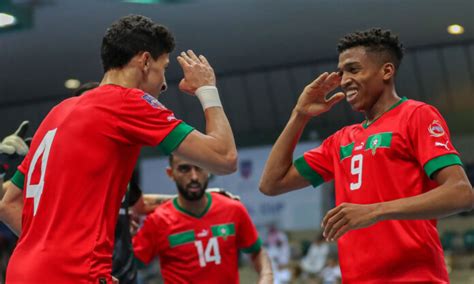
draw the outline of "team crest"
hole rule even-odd
[[[227,227],[224,227],[220,228],[220,233],[224,240],[226,240],[229,234],[226,228]]]
[[[381,146],[382,142],[382,136],[378,134],[373,137],[370,143],[369,149],[370,148],[371,150],[373,155],[375,155],[377,148],[379,148]]]
[[[435,120],[429,125],[428,130],[431,136],[436,137],[440,137],[444,135],[445,133],[444,129],[443,128],[440,123],[436,120]]]
[[[142,97],[144,100],[154,108],[159,109],[166,109],[166,107],[162,104],[155,98],[149,94],[147,94],[145,93]]]

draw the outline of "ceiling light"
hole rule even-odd
[[[13,25],[15,24],[17,20],[16,19],[14,16],[4,13],[0,13],[0,28],[1,28]]]
[[[80,82],[79,80],[75,79],[69,79],[65,81],[64,86],[68,89],[75,89],[79,87],[81,83]]]
[[[460,25],[456,24],[455,24],[448,26],[447,30],[448,32],[449,33],[455,35],[463,34],[464,32],[464,27]]]

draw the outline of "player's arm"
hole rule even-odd
[[[203,106],[206,123],[206,132],[202,133],[196,130],[191,132],[183,141],[179,146],[174,153],[216,174],[228,174],[236,171],[237,163],[237,152],[231,127],[222,107],[216,87],[216,80],[214,72],[211,66],[205,57],[201,55],[198,57],[191,51],[186,52],[188,53],[183,52],[178,56],[178,60],[184,72],[184,79],[180,82],[179,86],[181,90],[189,94],[197,96]]]
[[[132,209],[135,213],[145,215],[143,214],[148,214],[152,212],[160,205],[169,200],[173,199],[177,195],[161,194],[143,194],[138,200],[132,207]]]
[[[254,268],[258,274],[259,275],[258,282],[256,283],[263,284],[269,284],[273,283],[273,273],[270,259],[267,253],[264,248],[262,248],[257,252],[255,252],[251,254],[251,258]]]
[[[336,103],[344,98],[344,94],[338,93],[326,100],[326,95],[340,85],[340,77],[335,73],[323,73],[303,90],[286,126],[274,145],[269,156],[264,168],[259,187],[261,192],[267,195],[276,195],[308,186],[310,183],[300,175],[293,164],[293,152],[307,123],[312,117],[317,116],[327,111]]]
[[[21,189],[14,184],[10,181],[6,181],[8,182],[3,183],[3,190],[5,191],[5,195],[3,197],[0,202],[0,220],[9,226],[17,236],[21,233],[21,221],[23,206],[23,202],[22,193]]]
[[[365,205],[357,204],[344,203],[329,211],[323,220],[324,236],[330,240],[336,240],[350,230],[367,227],[383,220],[405,220],[428,219],[435,219],[466,211],[472,210],[474,206],[474,191],[462,167],[458,165],[453,165],[441,169],[433,174],[434,180],[440,185],[434,189],[420,195],[386,202]]]
[[[152,212],[160,205],[167,201],[173,199],[178,195],[164,194],[143,194],[138,200],[132,207],[133,211],[138,214],[148,214]],[[215,192],[223,195],[229,198],[236,200],[240,200],[240,197],[237,195],[235,195],[230,192],[220,188],[208,188],[205,192]]]

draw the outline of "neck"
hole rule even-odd
[[[178,203],[180,207],[193,214],[198,216],[203,213],[208,203],[208,199],[207,194],[205,194],[198,200],[193,201],[187,200],[180,194],[178,196]]]
[[[111,69],[105,73],[100,85],[110,84],[117,85],[127,88],[139,88],[139,77],[136,70],[131,68],[124,67],[119,69]]]
[[[397,94],[394,88],[392,88],[387,92],[382,94],[373,105],[370,109],[365,112],[365,114],[367,122],[370,122],[376,119],[382,115],[387,111],[396,103],[401,99]]]

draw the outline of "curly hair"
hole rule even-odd
[[[398,66],[399,68],[404,52],[403,44],[399,42],[398,36],[394,34],[389,30],[383,30],[380,28],[374,28],[366,30],[354,32],[346,35],[340,39],[337,47],[339,54],[350,48],[361,46],[365,47],[367,51],[381,53],[385,62],[392,62],[398,70]]]
[[[120,68],[124,66],[136,55],[142,52],[149,52],[154,60],[163,54],[172,52],[175,46],[175,41],[173,36],[169,30],[165,27],[155,23],[150,19],[144,16],[138,15],[128,15],[113,23],[107,30],[102,40],[101,53],[101,58],[104,72],[114,68]]]

